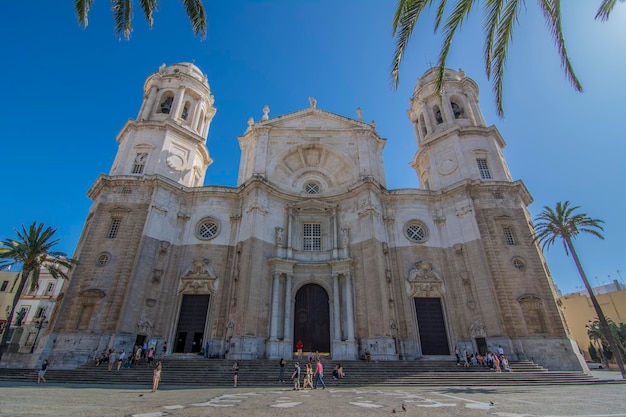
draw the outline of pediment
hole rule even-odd
[[[370,127],[367,123],[349,118],[329,112],[315,108],[311,108],[299,111],[256,123],[259,126],[286,129],[311,129],[322,130],[327,129],[332,130],[337,129],[341,130],[346,129],[363,128]]]
[[[293,211],[298,211],[303,213],[310,212],[326,212],[335,210],[338,206],[335,204],[329,204],[321,201],[315,200],[306,200],[289,205],[289,209]]]

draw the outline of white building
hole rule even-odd
[[[308,108],[270,119],[267,108],[261,120],[250,120],[239,141],[242,152],[237,187],[203,186],[206,171],[212,161],[205,139],[216,111],[207,78],[194,64],[182,63],[161,68],[146,80],[144,100],[136,120],[129,120],[117,137],[119,148],[109,175],[100,176],[88,193],[94,201],[75,254],[79,262],[44,351],[59,366],[76,366],[104,348],[127,349],[148,338],[160,347],[166,340],[168,353],[198,352],[208,338],[212,355],[236,359],[291,357],[298,339],[303,341],[305,350],[328,352],[334,360],[356,359],[368,350],[375,360],[406,360],[451,357],[455,346],[472,351],[492,350],[501,345],[511,358],[530,358],[552,369],[581,369],[580,359],[566,331],[555,301],[554,288],[539,248],[531,241],[532,226],[527,207],[532,200],[522,181],[513,181],[502,152],[505,144],[496,127],[486,125],[478,104],[478,86],[462,72],[446,70],[444,94],[440,96],[433,89],[435,70],[428,71],[417,83],[408,114],[414,127],[418,149],[412,162],[421,188],[387,190],[382,154],[387,139],[380,137],[375,125],[318,109],[313,98]]]

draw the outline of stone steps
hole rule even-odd
[[[580,372],[549,371],[531,362],[523,361],[511,363],[512,372],[497,373],[488,369],[476,367],[466,368],[456,366],[455,361],[433,361],[423,360],[413,361],[381,362],[341,361],[347,377],[339,381],[333,380],[332,369],[335,363],[324,359],[325,381],[329,386],[353,386],[370,385],[393,386],[468,386],[574,384],[581,384],[605,382]],[[231,385],[233,379],[232,360],[214,359],[210,360],[195,356],[178,357],[174,355],[163,360],[162,384],[166,385],[215,387]],[[150,385],[153,371],[147,368],[143,361],[139,366],[126,369],[108,371],[106,364],[97,367],[91,362],[71,370],[54,370],[54,363],[46,375],[47,380],[57,383],[68,383]],[[240,361],[239,386],[291,386],[290,378],[294,361],[288,361],[285,373],[285,383],[278,382],[279,369],[278,361],[255,360],[251,361]],[[0,369],[0,381],[35,381],[37,372],[29,369]]]

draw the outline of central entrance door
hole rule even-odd
[[[419,331],[421,347],[423,355],[448,355],[450,354],[444,318],[440,298],[428,298],[416,297],[414,299]]]
[[[184,294],[182,301],[178,325],[176,333],[176,339],[174,349],[174,353],[193,353],[200,352],[203,338],[209,303],[210,295],[202,295]]]
[[[293,349],[296,350],[295,345],[299,339],[303,342],[303,351],[309,351],[330,352],[330,329],[329,306],[329,298],[327,293],[321,286],[314,284],[307,284],[298,290],[295,298],[294,343]]]

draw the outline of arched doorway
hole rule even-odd
[[[329,298],[326,292],[321,286],[314,284],[307,284],[298,290],[295,299],[294,342],[293,350],[298,340],[302,340],[304,347],[304,351],[309,351],[330,352],[330,328],[329,305]]]
[[[203,338],[209,303],[210,295],[183,294],[183,299],[181,304],[179,320],[175,337],[176,337],[173,352],[178,353],[197,353],[201,351]]]

